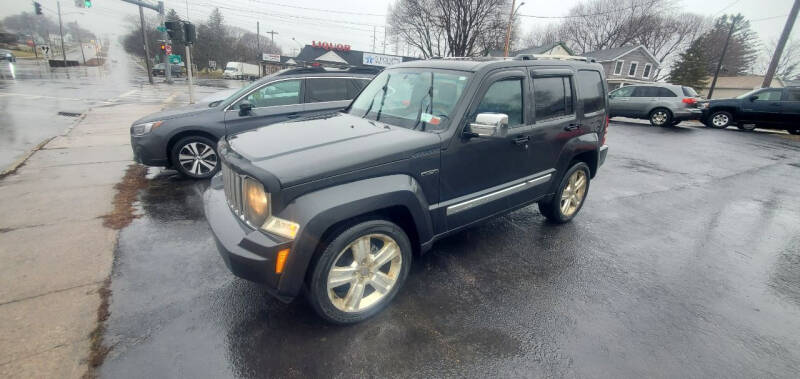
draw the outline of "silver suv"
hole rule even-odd
[[[673,126],[685,120],[701,119],[702,114],[701,109],[697,106],[698,101],[702,99],[693,88],[679,85],[659,83],[633,85],[622,87],[609,93],[609,99],[610,117],[627,117],[645,119],[649,119],[653,126]]]

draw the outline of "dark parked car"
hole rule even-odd
[[[794,135],[800,134],[800,87],[790,87],[786,88],[767,88],[755,90],[744,94],[732,99],[711,100],[703,104],[703,115],[702,120],[705,125],[712,128],[724,129],[732,125],[736,125],[741,129],[751,129],[755,127],[769,129],[785,130]]]
[[[311,306],[324,318],[335,323],[355,323],[376,314],[392,300],[407,278],[413,254],[427,251],[435,241],[483,220],[538,202],[542,215],[557,223],[569,222],[584,205],[590,182],[606,158],[607,100],[603,68],[598,64],[575,60],[526,60],[472,61],[439,59],[402,63],[389,68],[375,78],[344,112],[293,123],[283,123],[233,135],[219,141],[223,173],[214,177],[205,195],[205,212],[224,262],[235,275],[264,284],[275,297],[288,302],[304,289]]]
[[[15,56],[10,50],[0,49],[0,60],[5,60],[9,62],[16,62],[16,58]]]
[[[696,105],[701,99],[694,89],[690,87],[664,83],[651,83],[653,84],[625,86],[613,91],[609,95],[610,117],[626,117],[648,119],[653,126],[673,126],[685,120],[695,120],[701,118],[701,111]]]
[[[371,79],[373,75],[345,72],[328,72],[322,69],[292,69],[266,77],[243,88],[225,99],[155,113],[135,121],[130,130],[132,147],[136,161],[146,165],[172,167],[188,177],[201,179],[211,177],[219,170],[216,143],[222,136],[252,129],[278,122],[316,115],[343,109]]]
[[[165,67],[164,63],[160,63],[153,66],[151,72],[153,76],[165,76]],[[171,76],[176,77],[180,77],[184,74],[184,69],[181,65],[170,65],[171,71]]]

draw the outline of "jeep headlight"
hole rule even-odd
[[[164,121],[153,121],[155,122],[150,122],[139,124],[134,125],[132,128],[132,134],[135,136],[141,136],[150,133],[154,129],[160,126]]]
[[[299,224],[294,222],[279,218],[271,215],[271,202],[269,193],[266,193],[262,184],[254,179],[246,177],[242,183],[242,189],[244,200],[244,217],[249,224],[270,233],[290,239],[294,239],[299,229]]]
[[[245,207],[244,211],[246,220],[253,226],[259,226],[264,224],[269,215],[269,195],[265,192],[262,184],[255,180],[250,178],[244,178],[242,185],[242,189],[245,200]]]

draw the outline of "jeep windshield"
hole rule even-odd
[[[353,102],[348,111],[352,115],[406,128],[424,131],[445,131],[451,122],[451,113],[462,96],[471,74],[458,71],[423,69],[393,69],[384,71],[374,79],[370,83]]]

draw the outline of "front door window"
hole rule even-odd
[[[300,90],[301,84],[300,80],[286,80],[266,85],[251,93],[242,100],[240,100],[240,103],[244,101],[249,102],[255,108],[286,105],[300,104]],[[239,108],[238,105],[234,108]]]

